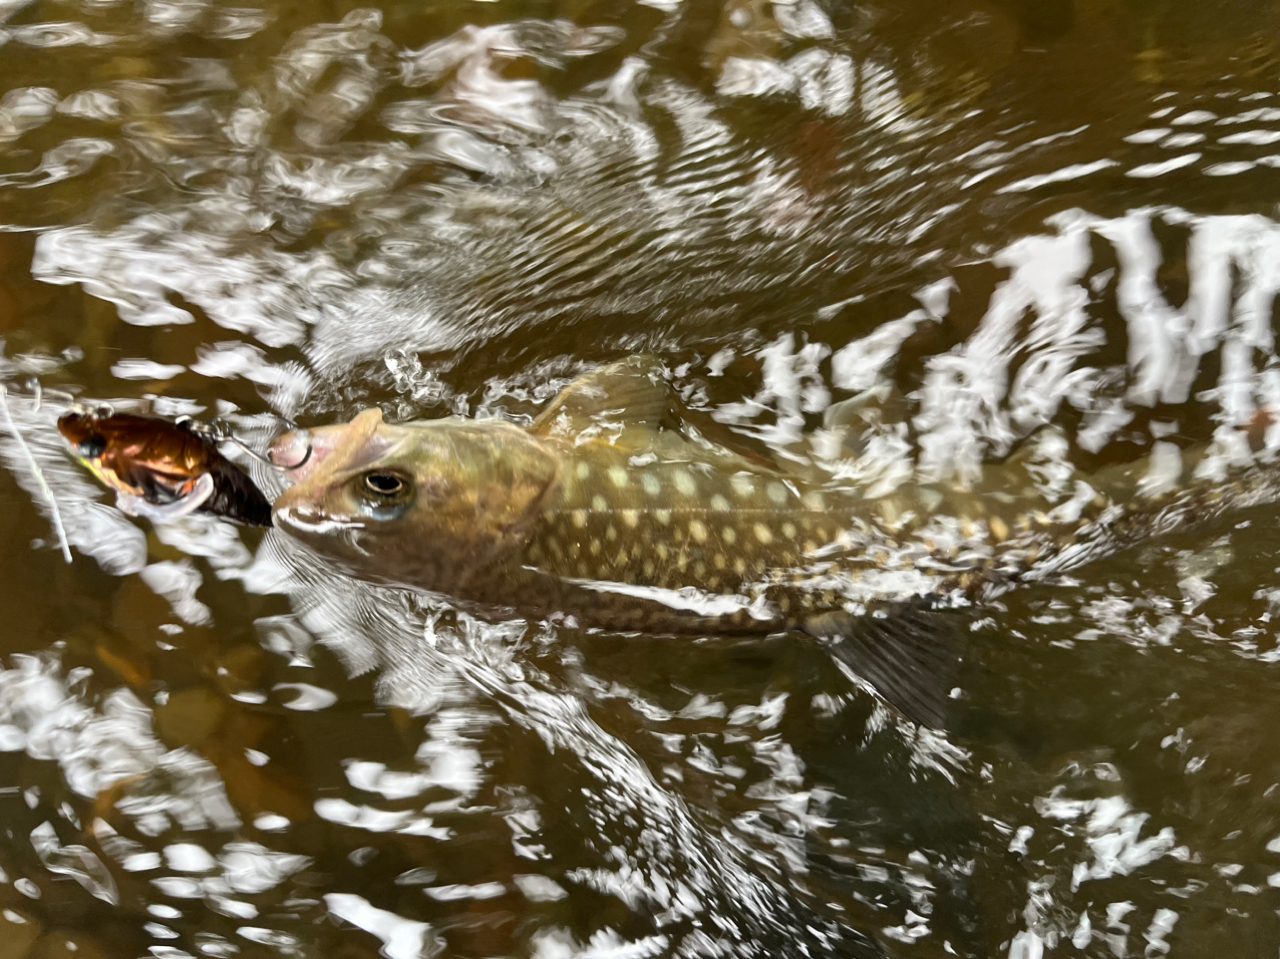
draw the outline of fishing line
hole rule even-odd
[[[66,563],[70,565],[73,561],[67,538],[58,507],[51,489],[48,485],[28,445],[18,430],[10,410],[7,391],[3,384],[0,384],[0,405],[3,409],[8,427],[24,454],[28,464],[51,510],[52,521],[59,538],[60,546]]]

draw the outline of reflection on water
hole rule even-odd
[[[1202,481],[1270,454],[1280,438],[1257,414],[1280,407],[1275,348],[1280,122],[1274,3],[774,2],[322,6],[19,1],[0,5],[0,333],[8,418],[0,416],[4,656],[0,679],[0,941],[12,956],[788,956],[1264,955],[1280,941],[1280,754],[1271,746],[1275,522],[1265,507],[1158,540],[978,609],[947,734],[909,729],[849,682],[818,648],[791,642],[614,637],[547,623],[487,622],[437,600],[351,581],[277,536],[193,517],[166,527],[128,520],[66,455],[54,424],[72,395],[163,414],[223,415],[261,450],[284,415],[315,425],[379,402],[391,417],[462,415],[527,421],[578,373],[622,354],[657,352],[686,402],[758,448],[794,462],[817,461],[873,496],[928,481],[997,502],[993,465],[1031,451],[1040,484],[1070,504],[1079,478],[1124,474],[1158,490],[1203,445]],[[240,458],[272,494],[282,479]],[[855,423],[855,450],[832,439]],[[63,563],[54,514],[75,560]]]

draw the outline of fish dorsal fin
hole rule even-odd
[[[673,398],[662,367],[655,357],[638,355],[613,363],[580,377],[567,386],[535,420],[530,431],[536,435],[576,435],[591,426],[606,421],[623,423],[628,429],[641,428],[656,432],[662,424],[674,420]]]
[[[691,429],[700,437],[697,456],[705,458],[712,449],[718,451],[721,469],[781,472],[776,461],[764,451],[755,448],[704,411],[689,410],[666,381],[666,370],[655,356],[640,354],[615,362],[576,379],[536,418],[529,431],[537,436],[563,436],[576,438],[607,423],[623,426],[622,432],[609,438],[611,445],[646,453],[661,449],[677,458],[690,456]]]

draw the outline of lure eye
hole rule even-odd
[[[105,453],[107,445],[105,437],[99,434],[94,434],[80,442],[77,446],[77,454],[87,460],[94,460],[99,458]]]

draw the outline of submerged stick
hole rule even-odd
[[[59,510],[51,489],[48,485],[28,445],[20,433],[12,417],[7,398],[7,389],[0,383],[0,402],[10,431],[22,450],[29,466],[51,510],[52,521],[59,538],[60,546],[66,563],[71,564],[73,560]]]

